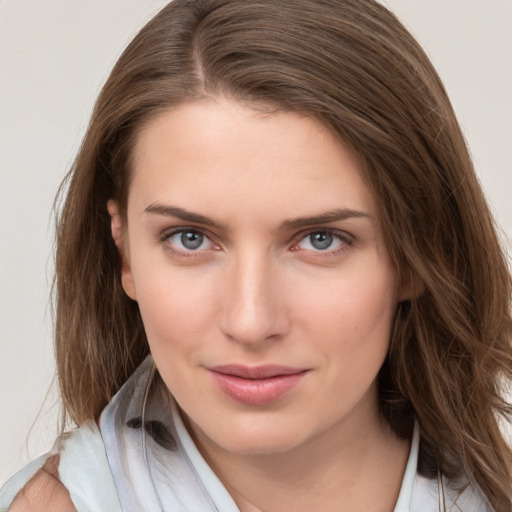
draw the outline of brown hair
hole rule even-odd
[[[381,411],[397,434],[406,436],[415,417],[421,426],[420,471],[431,477],[439,470],[450,479],[462,474],[471,476],[497,511],[510,510],[512,503],[512,454],[499,429],[499,416],[509,419],[510,407],[503,398],[502,386],[512,377],[511,277],[460,129],[440,79],[419,45],[390,12],[372,0],[174,0],[146,25],[124,52],[99,96],[83,145],[60,193],[66,197],[58,219],[56,269],[56,346],[58,374],[65,412],[77,423],[96,417],[149,351],[137,304],[128,298],[121,287],[119,257],[111,236],[106,200],[116,198],[125,213],[130,176],[130,153],[141,126],[167,108],[207,96],[222,95],[270,110],[296,111],[320,120],[354,148],[363,162],[365,177],[377,200],[387,246],[402,280],[407,278],[416,290],[414,298],[399,305],[387,360],[379,375]]]

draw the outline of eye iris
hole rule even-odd
[[[333,241],[333,235],[329,233],[323,232],[319,232],[310,235],[310,239],[312,246],[319,250],[323,250],[329,248]]]
[[[200,233],[189,231],[191,232],[183,232],[181,235],[181,242],[185,248],[190,249],[196,249],[202,245],[204,238]]]

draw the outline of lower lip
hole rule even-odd
[[[282,397],[296,386],[300,382],[307,372],[305,371],[296,374],[275,376],[275,377],[260,379],[248,379],[211,371],[212,376],[217,384],[224,393],[233,400],[246,405],[265,405],[276,401]]]

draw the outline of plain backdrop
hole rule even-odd
[[[52,202],[59,183],[69,167],[85,130],[94,100],[117,57],[139,28],[167,2],[161,0],[0,0],[0,484],[29,460],[49,449],[55,437],[57,412],[55,391],[46,396],[54,374],[51,317],[49,297],[52,274],[52,245],[53,237]],[[509,246],[512,226],[512,0],[387,0],[387,4],[414,34],[429,54],[447,87],[472,152],[481,181]],[[29,434],[31,427],[39,412],[39,418]]]

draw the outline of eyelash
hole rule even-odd
[[[174,249],[170,243],[170,239],[174,236],[178,234],[189,233],[195,233],[201,235],[208,240],[213,244],[210,236],[201,230],[197,228],[193,228],[181,227],[182,228],[172,229],[172,230],[163,232],[159,240],[161,244],[166,244],[166,250],[172,254],[182,258],[193,258],[202,257],[204,251],[198,250],[197,251],[191,250],[185,251]]]
[[[354,240],[353,236],[343,231],[331,229],[315,229],[300,233],[294,238],[294,242],[290,249],[293,253],[301,251],[295,247],[310,236],[316,234],[326,234],[331,236],[341,242],[341,246],[333,250],[305,250],[308,252],[314,253],[317,258],[336,256],[346,251],[353,244]],[[166,245],[166,250],[175,255],[182,258],[193,258],[202,257],[204,250],[193,250],[183,251],[173,248],[169,240],[175,235],[189,232],[198,234],[202,236],[213,244],[216,245],[208,234],[197,228],[180,227],[169,231],[165,231],[160,238],[159,242]]]
[[[313,253],[315,258],[327,258],[339,255],[348,250],[354,241],[353,236],[343,231],[331,229],[315,229],[299,234],[290,250],[298,252],[301,250],[294,248],[309,237],[315,234],[324,234],[332,236],[334,240],[337,240],[342,244],[338,247],[334,249],[319,250],[321,249],[313,250],[305,250],[308,252]]]

